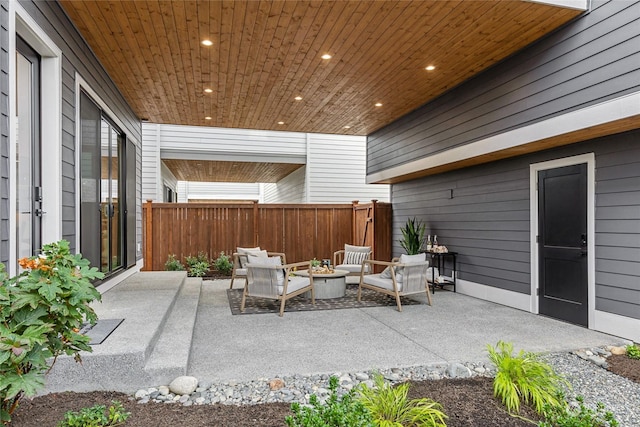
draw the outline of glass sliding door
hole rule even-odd
[[[40,129],[40,56],[21,38],[17,36],[16,41],[16,120],[17,126],[16,163],[17,182],[16,195],[16,250],[18,258],[35,255],[42,245],[41,238],[42,196],[40,154],[41,150]]]
[[[103,117],[101,121],[101,200],[102,219],[101,224],[101,272],[111,272],[122,267],[122,222],[119,196],[122,192],[119,187],[121,182],[120,178],[121,172],[120,153],[123,147],[121,134],[112,124]]]
[[[123,260],[125,236],[125,211],[122,206],[125,195],[126,170],[124,161],[125,139],[123,134],[85,93],[81,93],[80,99],[81,133],[80,137],[82,149],[81,168],[81,251],[86,258],[90,260],[92,266],[98,267],[101,271],[110,274],[124,267]]]

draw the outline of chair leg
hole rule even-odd
[[[247,295],[247,291],[246,286],[243,292],[241,303],[241,306],[240,311],[243,312],[244,312],[245,308],[246,297]]]
[[[429,291],[429,286],[427,283],[426,292],[426,293],[428,301],[428,305],[431,306],[432,306],[432,297],[430,292]]]
[[[397,306],[399,312],[402,312],[402,309],[400,296],[398,292],[395,293],[395,294]]]
[[[281,300],[281,305],[279,315],[281,317],[283,316],[286,302],[286,298],[283,294],[283,296]]]
[[[361,294],[362,286],[362,282],[359,283],[357,298],[357,301],[360,302],[361,300]]]
[[[233,287],[234,282],[235,278],[235,270],[232,275],[229,289],[232,289]]]
[[[311,296],[312,304],[315,305],[315,291],[313,285],[311,288]]]

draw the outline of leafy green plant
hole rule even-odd
[[[322,404],[315,394],[310,397],[310,406],[303,406],[296,402],[291,405],[293,415],[285,418],[286,425],[290,427],[321,427],[330,426],[369,427],[374,426],[370,413],[362,404],[354,398],[355,390],[351,390],[339,398],[337,393],[338,381],[338,377],[332,376],[329,380],[329,386],[330,394],[325,404]]]
[[[496,348],[487,345],[490,360],[495,365],[497,372],[493,383],[494,395],[500,399],[510,413],[515,413],[519,412],[521,401],[531,405],[538,413],[542,413],[544,405],[557,406],[561,404],[558,396],[563,387],[570,385],[564,378],[556,373],[550,365],[542,361],[534,354],[521,350],[517,356],[513,356],[513,344],[499,341]]]
[[[637,344],[633,344],[626,346],[626,353],[628,357],[632,359],[636,359],[640,360],[640,346],[639,348]]]
[[[310,263],[311,267],[320,267],[321,265],[321,261],[315,258],[311,260],[310,259]]]
[[[442,406],[433,400],[426,398],[408,400],[409,382],[394,387],[385,382],[382,374],[375,374],[374,378],[375,388],[369,388],[365,383],[360,387],[358,400],[371,412],[375,426],[388,427],[417,426],[434,427],[446,427],[445,421],[447,417],[442,410]]]
[[[210,263],[207,255],[203,252],[199,252],[197,256],[188,256],[184,259],[188,267],[188,276],[193,277],[202,277],[209,271],[210,267]]]
[[[425,233],[426,227],[424,223],[414,217],[413,219],[408,219],[404,226],[401,229],[402,237],[399,241],[402,248],[406,251],[407,255],[412,255],[419,254],[423,249],[425,241]]]
[[[175,254],[169,254],[168,257],[167,261],[165,263],[165,270],[168,271],[184,271],[185,269],[184,265],[177,259]]]
[[[43,246],[41,255],[18,260],[24,271],[11,279],[6,272],[4,264],[0,264],[0,421],[7,424],[23,396],[34,396],[44,385],[44,375],[50,370],[58,356],[64,354],[73,356],[80,363],[80,350],[91,352],[89,337],[78,333],[84,322],[96,323],[97,316],[89,304],[95,300],[100,300],[100,295],[90,281],[105,276],[95,268],[89,267],[89,262],[80,255],[70,253],[69,242],[61,241]]]
[[[233,263],[231,262],[231,258],[222,251],[219,256],[214,262],[214,265],[217,271],[225,275],[229,275],[233,269]]]
[[[122,425],[128,418],[130,413],[125,411],[123,405],[118,401],[112,401],[112,405],[109,407],[107,413],[105,405],[98,405],[88,408],[83,408],[78,412],[70,411],[66,412],[63,422],[58,423],[57,427],[98,427],[109,426],[113,427]]]
[[[578,408],[573,408],[564,401],[564,396],[560,395],[559,399],[564,403],[560,405],[544,405],[543,412],[544,420],[537,425],[540,427],[616,427],[620,424],[616,420],[612,412],[606,410],[604,404],[598,402],[595,410],[589,408],[584,405],[584,398],[581,396],[576,397],[578,404]]]

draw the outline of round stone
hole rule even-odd
[[[173,380],[169,385],[169,390],[173,393],[179,395],[188,395],[195,391],[198,385],[198,381],[195,377],[189,376],[180,376]]]

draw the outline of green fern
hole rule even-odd
[[[538,413],[542,413],[545,405],[557,406],[562,403],[558,398],[560,390],[570,385],[564,378],[556,373],[550,365],[539,360],[535,354],[521,351],[514,357],[513,352],[513,344],[499,341],[496,348],[487,345],[490,360],[495,365],[497,372],[493,383],[494,395],[500,399],[510,413],[515,413],[519,412],[521,402],[531,405]]]
[[[371,412],[375,426],[386,427],[421,426],[432,427],[446,427],[445,421],[447,417],[442,411],[442,406],[433,400],[426,398],[410,400],[407,399],[409,384],[405,383],[394,387],[385,382],[381,374],[376,374],[374,378],[375,388],[370,388],[365,384],[360,385],[358,401]]]

